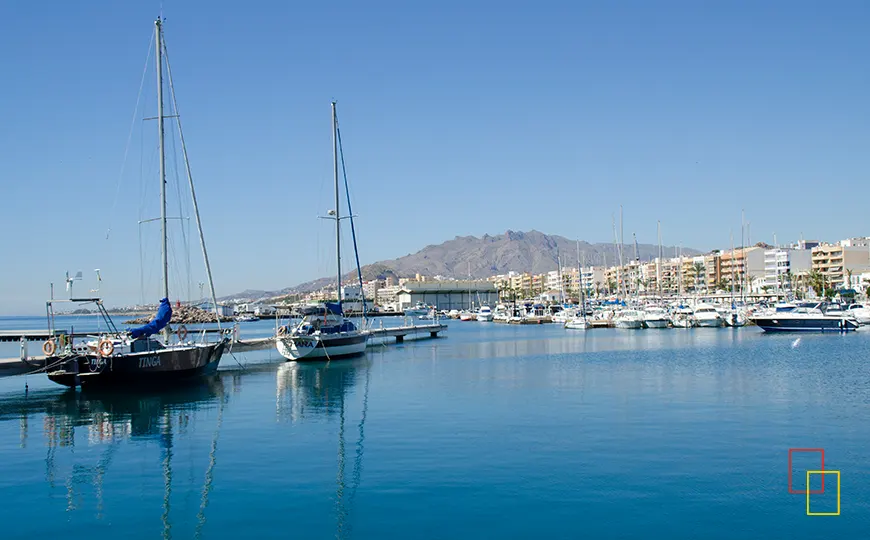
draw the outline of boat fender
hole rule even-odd
[[[98,347],[98,351],[101,356],[109,356],[113,354],[114,350],[114,344],[111,340],[104,338],[99,343]]]
[[[177,334],[179,339],[179,341],[184,341],[188,335],[188,331],[184,325],[180,325],[177,330]]]
[[[287,331],[287,327],[284,325],[278,327],[277,334],[280,338],[286,335]]]
[[[53,339],[51,339],[44,342],[42,349],[43,353],[47,356],[53,356],[56,351],[56,345]]]

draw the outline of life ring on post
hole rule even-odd
[[[114,344],[109,338],[103,338],[99,343],[97,348],[99,355],[104,357],[113,355],[114,349]]]
[[[188,331],[184,325],[180,325],[177,330],[177,334],[179,339],[179,341],[184,341],[188,335]]]
[[[42,347],[43,353],[47,356],[53,356],[56,351],[56,345],[53,339],[48,339],[50,340],[45,341]]]
[[[281,337],[285,336],[287,332],[287,327],[284,325],[282,325],[278,327],[277,334],[280,338]]]

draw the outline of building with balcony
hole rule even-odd
[[[764,275],[761,281],[761,287],[766,288],[770,291],[788,291],[793,289],[795,276],[808,272],[812,264],[812,251],[807,249],[773,248],[764,251]]]
[[[844,246],[842,242],[837,244],[823,244],[813,248],[811,257],[812,270],[819,272],[826,280],[830,288],[837,289],[848,287],[847,281],[850,274],[861,273],[870,269],[870,248],[863,246],[848,245]]]

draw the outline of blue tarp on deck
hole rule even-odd
[[[162,298],[157,313],[151,321],[143,326],[130,329],[128,331],[133,339],[141,337],[146,337],[155,334],[164,328],[170,322],[172,314],[172,309],[168,298]]]

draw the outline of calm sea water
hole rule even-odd
[[[870,331],[846,335],[766,336],[756,328],[570,332],[554,325],[512,326],[451,322],[447,338],[373,348],[363,359],[308,365],[281,363],[272,350],[225,357],[219,376],[187,390],[162,393],[90,396],[56,387],[40,376],[0,378],[0,517],[4,538],[268,538],[643,538],[647,539],[866,538],[870,529]],[[806,516],[806,495],[788,493],[788,448],[825,448],[824,469],[841,471],[841,516]],[[805,490],[807,469],[820,468],[818,453],[794,454],[794,489]],[[836,510],[836,477],[826,475],[825,493],[810,496],[814,513]],[[42,327],[41,319],[0,319],[2,328]],[[269,335],[273,322],[244,325],[244,335]]]

